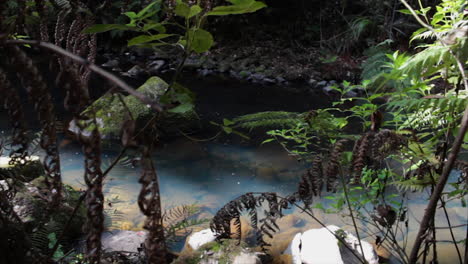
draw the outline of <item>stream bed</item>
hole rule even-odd
[[[277,144],[273,143],[260,145],[237,138],[224,137],[215,141],[199,142],[180,137],[161,145],[153,154],[157,172],[159,177],[163,208],[167,209],[182,205],[197,205],[200,210],[195,217],[199,219],[209,219],[227,202],[247,192],[275,192],[283,196],[295,192],[301,177],[308,165],[298,161]],[[204,119],[219,122],[219,118],[231,118],[237,115],[269,110],[304,111],[325,107],[329,102],[329,98],[317,92],[306,91],[302,88],[292,88],[285,94],[281,87],[269,86],[262,86],[230,80],[213,78],[202,81],[187,79],[182,82],[189,86],[197,93],[199,114]],[[137,203],[137,197],[141,187],[138,181],[140,169],[129,164],[125,165],[119,164],[109,174],[105,182],[104,189],[106,200],[106,209],[113,221],[109,229],[142,230],[144,217],[140,212]],[[277,254],[284,250],[295,233],[321,227],[305,214],[293,208],[278,223],[280,230],[273,238],[271,252]],[[60,151],[63,181],[77,189],[84,189],[83,172],[83,156],[80,147],[74,143],[64,144]],[[428,193],[412,193],[409,198],[409,241],[413,241],[419,226],[418,222],[422,218],[428,197]],[[446,205],[452,226],[465,225],[454,229],[456,240],[465,239],[468,210],[461,206],[460,201],[451,201]],[[334,224],[352,232],[351,221],[336,214],[326,214],[315,208],[314,215],[328,225]],[[458,258],[453,245],[449,242],[437,243],[440,263],[456,263]],[[103,167],[107,167],[119,152],[118,146],[110,146],[103,151]],[[448,229],[438,229],[437,240],[452,241]],[[447,222],[442,210],[438,210],[435,226],[446,227]],[[0,129],[5,135],[10,131],[6,129],[6,118],[3,112],[0,116]],[[317,198],[315,202],[327,203],[326,199]],[[176,251],[181,248],[181,244],[173,246]],[[203,134],[194,136],[198,138],[209,137]],[[372,238],[367,238],[368,242],[373,242]],[[465,247],[460,244],[462,253]]]

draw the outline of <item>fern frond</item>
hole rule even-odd
[[[404,192],[409,191],[421,192],[422,191],[427,187],[431,186],[431,180],[427,178],[420,179],[414,178],[409,178],[411,179],[401,181],[397,181],[393,182],[393,185],[397,187],[400,191]]]
[[[53,233],[55,233],[56,237],[60,237],[63,230],[63,225],[58,223],[54,221],[51,221],[46,224],[41,226],[38,230],[33,233],[32,233],[30,238],[32,247],[37,250],[41,252],[47,252],[49,249],[49,235]],[[59,243],[61,242],[60,240]]]
[[[438,71],[444,67],[448,66],[455,63],[455,61],[451,55],[449,47],[445,46],[437,45],[431,45],[431,46],[411,57],[406,63],[402,65],[399,69],[401,73],[406,74],[411,77],[417,78],[420,76],[430,76]]]
[[[389,62],[389,58],[385,55],[391,51],[386,48],[381,46],[377,46],[369,49],[363,53],[367,58],[361,65],[362,70],[361,77],[364,80],[371,80],[371,82],[378,78],[380,74],[384,71],[385,67],[384,67],[387,62]]]

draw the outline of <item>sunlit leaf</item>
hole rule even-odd
[[[229,15],[242,14],[255,12],[267,6],[262,2],[255,1],[250,3],[244,4],[237,4],[229,6],[220,6],[213,8],[214,9],[206,14],[209,16],[220,16]]]

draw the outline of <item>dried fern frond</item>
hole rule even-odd
[[[312,167],[305,172],[301,177],[301,180],[298,187],[298,198],[303,201],[306,208],[309,208],[313,201],[313,196],[319,196],[321,192],[323,185],[323,178],[322,157],[318,155],[314,158]]]
[[[366,133],[357,141],[353,150],[352,157],[352,166],[351,173],[353,176],[353,182],[355,183],[360,182],[360,180],[363,168],[370,164],[370,156],[372,152],[373,141],[375,133],[371,131]]]
[[[231,224],[232,222],[235,235],[241,242],[241,232],[242,224],[240,220],[241,213],[244,211],[248,212],[254,232],[257,236],[256,239],[257,243],[265,252],[270,244],[264,240],[264,235],[272,238],[274,234],[279,231],[279,227],[276,223],[277,219],[283,216],[282,210],[287,208],[296,201],[296,194],[284,198],[280,198],[274,193],[261,193],[256,196],[252,193],[247,193],[229,202],[219,210],[211,221],[210,225],[210,229],[217,234],[217,239],[230,238],[232,234]],[[259,219],[258,219],[257,209],[263,208],[264,217]],[[266,203],[266,209],[262,206]]]
[[[398,151],[404,146],[407,145],[408,141],[406,137],[391,130],[383,129],[374,136],[372,144],[372,159],[377,160],[382,160],[389,156],[389,155]]]
[[[327,185],[326,187],[328,192],[335,192],[336,190],[337,183],[337,179],[341,162],[341,158],[344,150],[344,145],[347,140],[345,139],[341,139],[343,140],[340,140],[335,143],[332,151],[329,158],[327,167],[326,169]]]

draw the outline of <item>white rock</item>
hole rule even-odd
[[[365,241],[361,240],[362,248],[363,248],[364,256],[368,264],[378,264],[378,257],[372,245],[369,243]],[[359,240],[352,234],[346,231],[344,231],[346,235],[345,241],[351,248],[355,250],[355,252],[362,256],[361,250],[359,244]],[[331,231],[335,232],[340,229],[336,226],[328,226],[328,227]]]
[[[319,229],[312,229],[307,231],[302,234],[301,241],[301,248],[300,253],[301,260],[303,264],[312,264],[316,263],[331,264],[343,264],[337,239],[325,228]]]
[[[260,259],[255,253],[250,253],[242,252],[237,256],[236,256],[233,262],[233,264],[260,264],[262,263]]]
[[[301,233],[296,234],[284,254],[288,254],[292,256],[293,264],[309,264],[313,263],[334,264],[353,263],[357,260],[351,252],[344,247],[343,247],[340,253],[339,241],[331,232],[335,232],[341,229],[335,225],[331,225],[326,228],[316,229],[311,229],[301,234]],[[366,261],[370,264],[378,264],[378,257],[371,244],[365,241],[361,241]],[[348,232],[344,231],[346,235],[345,242],[351,248],[358,254],[362,256],[358,240],[355,236]],[[341,252],[344,252],[343,256]]]
[[[135,252],[135,253],[139,252],[138,248],[140,248],[142,244],[145,240],[147,233],[148,232],[142,231],[115,230],[117,231],[104,232],[102,235],[102,246],[104,250],[109,251],[118,251]]]
[[[302,262],[300,254],[301,241],[302,233],[297,233],[294,237],[293,239],[284,253],[284,254],[288,254],[292,256],[292,263],[295,264],[302,264]]]
[[[188,245],[194,250],[196,250],[202,246],[202,245],[215,241],[216,237],[215,233],[210,230],[212,229],[204,229],[204,230],[191,234],[187,240]]]

